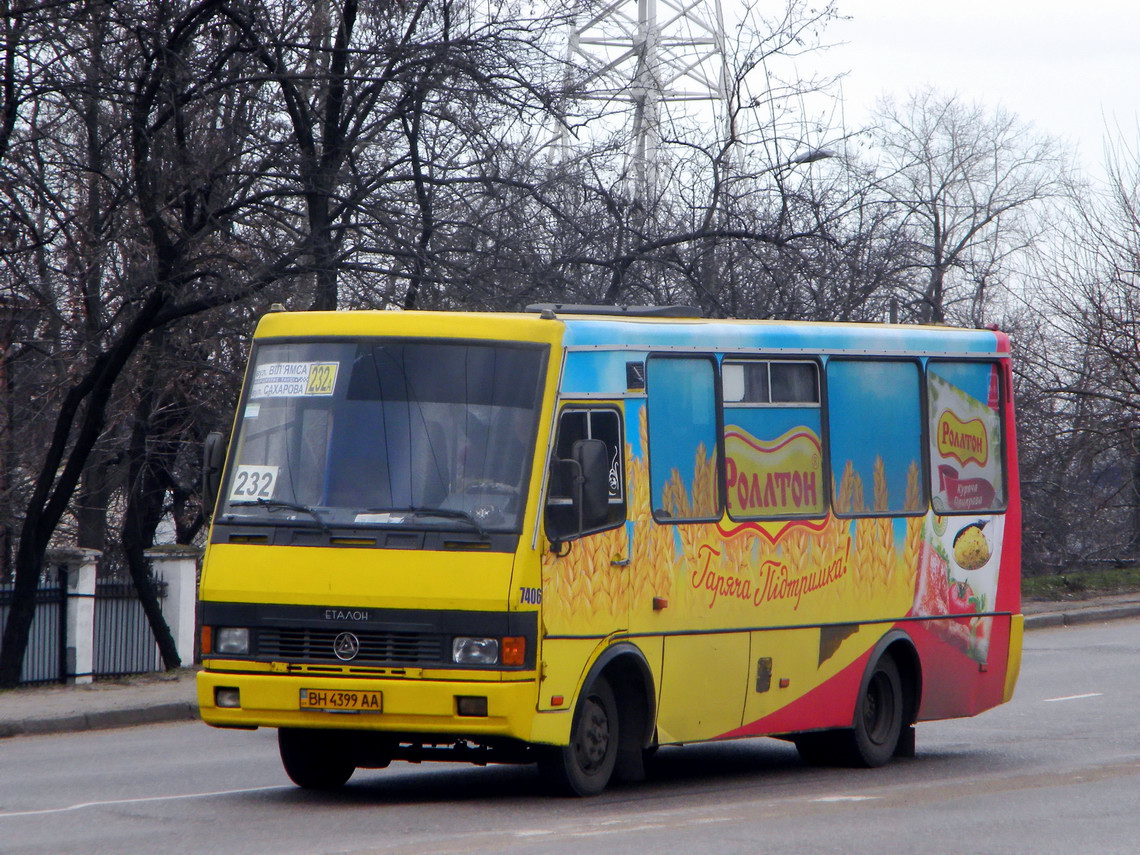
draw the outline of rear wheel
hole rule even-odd
[[[848,732],[847,759],[852,766],[877,767],[886,764],[894,754],[904,726],[904,702],[901,678],[894,660],[889,656],[882,656],[870,674],[857,706],[853,730]]]
[[[793,739],[800,757],[808,764],[817,766],[838,765],[861,767],[878,767],[888,762],[895,753],[904,727],[904,698],[901,677],[893,659],[887,654],[876,662],[856,703],[853,728],[848,729],[796,734]]]
[[[596,795],[605,789],[614,771],[619,741],[619,725],[616,701],[612,690],[605,678],[597,678],[581,696],[575,713],[569,746],[547,749],[539,762],[540,771],[549,786],[557,792],[568,795],[585,796]]]
[[[301,788],[317,790],[334,790],[344,786],[355,770],[355,766],[348,756],[343,735],[337,732],[305,729],[279,728],[278,733],[279,751],[284,769],[291,780]]]

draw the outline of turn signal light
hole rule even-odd
[[[514,666],[520,666],[525,663],[526,653],[525,637],[505,637],[502,639],[501,652],[501,660],[503,665]]]

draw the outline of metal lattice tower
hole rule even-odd
[[[711,120],[723,128],[729,91],[724,18],[720,0],[602,0],[588,20],[576,21],[571,28],[567,53],[567,83],[580,99],[607,105],[601,108],[612,116],[626,116],[631,144],[626,171],[632,173],[635,195],[643,200],[653,196],[656,180],[656,169],[664,132],[681,137],[682,123],[695,121],[706,127]]]

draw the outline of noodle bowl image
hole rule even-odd
[[[965,527],[955,536],[953,550],[956,563],[965,570],[974,570],[979,569],[987,563],[991,555],[991,548],[983,532],[982,524],[975,523]]]

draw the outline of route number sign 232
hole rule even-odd
[[[272,499],[278,472],[278,466],[248,465],[242,465],[237,468],[229,498],[230,502],[239,501],[255,501],[259,499]]]

